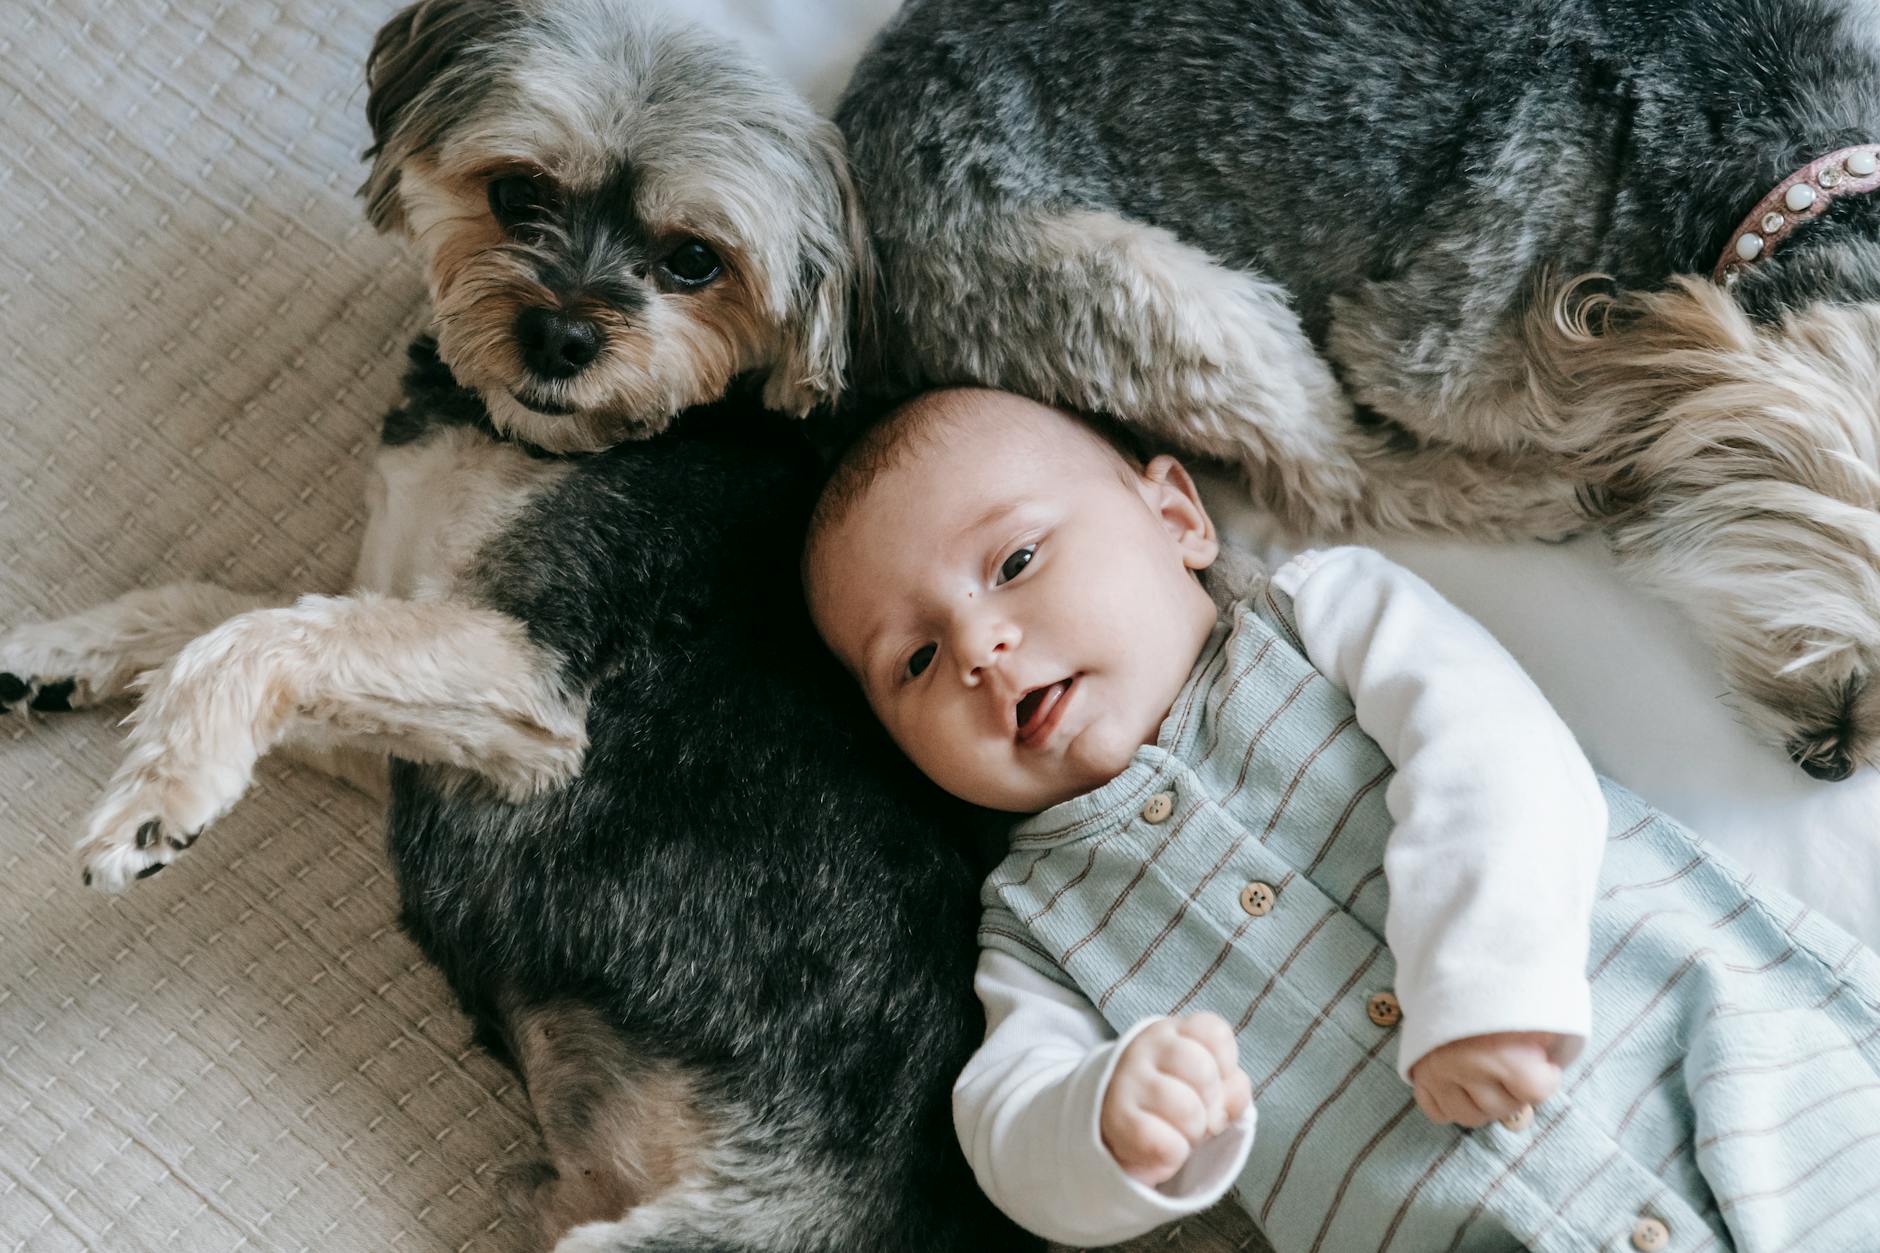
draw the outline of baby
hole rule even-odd
[[[867,433],[838,466],[813,519],[803,570],[816,624],[914,764],[960,798],[1027,817],[986,887],[977,983],[988,1034],[954,1091],[960,1138],[987,1193],[1023,1226],[1070,1244],[1110,1244],[1211,1204],[1231,1186],[1280,1252],[1313,1251],[1872,1249],[1880,1193],[1880,960],[1794,902],[1757,895],[1678,826],[1596,779],[1570,734],[1510,656],[1409,572],[1364,549],[1307,554],[1265,578],[1222,548],[1190,477],[1170,456],[1138,462],[1081,420],[1007,394],[962,389],[919,397]]]

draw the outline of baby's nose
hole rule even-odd
[[[957,651],[964,681],[969,685],[976,685],[985,679],[988,672],[1005,663],[1018,641],[1018,631],[1006,624],[1000,624],[984,630],[978,636],[963,639]]]
[[[1005,641],[997,641],[970,654],[963,653],[964,676],[969,684],[977,683],[986,677],[986,672],[1001,664],[1009,646]]]

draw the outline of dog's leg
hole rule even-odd
[[[503,1009],[505,1041],[523,1076],[547,1158],[511,1172],[509,1196],[517,1216],[535,1228],[540,1248],[552,1248],[573,1228],[594,1222],[612,1222],[678,1184],[681,1178],[696,1171],[707,1144],[719,1137],[698,1104],[698,1084],[674,1063],[639,1056],[620,1033],[590,1006],[568,1002]]]
[[[708,1170],[689,1178],[614,1222],[590,1222],[573,1228],[553,1246],[553,1253],[837,1253],[874,1247],[882,1233],[865,1230],[862,1217],[848,1208],[854,1198],[842,1179],[818,1173],[771,1142],[766,1152],[743,1156],[728,1154]]]
[[[287,596],[235,591],[207,583],[184,582],[130,592],[112,601],[61,619],[24,624],[0,635],[0,714],[80,710],[132,698],[138,677],[159,669],[195,638],[240,613],[288,603]],[[297,763],[331,775],[372,797],[383,798],[388,790],[385,754],[299,739],[280,745]]]
[[[0,712],[75,710],[130,697],[136,676],[160,668],[192,639],[240,613],[285,602],[288,598],[234,591],[206,583],[182,582],[129,592],[109,602],[64,618],[20,625],[0,634]]]
[[[1244,467],[1256,493],[1300,534],[1325,535],[1358,530],[1438,529],[1487,534],[1560,536],[1582,525],[1570,488],[1557,474],[1512,459],[1470,458],[1451,449],[1394,447],[1387,433],[1363,429],[1324,361],[1312,348],[1280,288],[1256,274],[1227,268],[1163,230],[1100,211],[1072,211],[1049,214],[964,215],[931,240],[884,241],[883,258],[906,323],[900,357],[926,365],[921,382],[983,382],[1119,418],[1189,450]]]
[[[325,747],[343,747],[465,767],[517,799],[576,774],[585,748],[585,703],[560,689],[558,658],[531,642],[520,624],[504,615],[459,605],[361,598],[307,597],[292,606],[241,614],[192,642],[148,680],[122,762],[79,845],[89,882],[112,891],[171,862],[246,791],[258,758],[289,737],[309,738]]]
[[[868,1248],[867,1218],[842,1180],[820,1171],[787,1148],[797,1139],[788,1129],[767,1127],[755,1111],[727,1109],[701,1096],[711,1086],[672,1062],[643,1056],[592,1007],[565,1003],[504,1008],[505,1034],[522,1073],[548,1158],[515,1174],[512,1195],[546,1247],[561,1253],[677,1253],[698,1250],[741,1253]]]
[[[1523,332],[1530,287],[1518,266],[1513,275],[1488,274],[1450,259],[1427,259],[1406,277],[1366,284],[1353,295],[1332,297],[1326,348],[1354,400],[1419,437],[1467,453],[1523,457],[1547,451],[1535,428],[1541,418],[1529,375],[1533,364]],[[1554,475],[1565,475],[1568,465],[1555,456],[1547,461]]]

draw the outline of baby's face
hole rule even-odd
[[[1152,741],[1212,629],[1216,610],[1194,575],[1217,553],[1213,530],[1184,470],[1167,457],[1138,472],[1078,421],[1000,392],[953,392],[926,402],[947,406],[933,428],[913,435],[900,456],[811,547],[807,568],[811,611],[827,642],[861,682],[875,713],[915,764],[948,791],[977,805],[1031,813],[1099,786],[1123,771],[1138,747]]]

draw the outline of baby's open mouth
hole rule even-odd
[[[1016,706],[1016,738],[1022,745],[1040,742],[1055,728],[1077,676],[1073,675],[1055,683],[1030,690],[1021,697]]]

